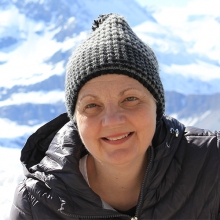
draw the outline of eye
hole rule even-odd
[[[127,96],[129,97],[125,97],[122,102],[122,106],[130,108],[130,107],[134,107],[138,105],[140,102],[139,98],[138,98],[134,96]]]
[[[86,104],[85,109],[89,109],[97,107],[97,104],[93,103],[87,105]]]
[[[135,97],[128,97],[124,100],[127,101],[134,101],[138,99]]]

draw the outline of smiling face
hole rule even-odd
[[[86,83],[79,92],[75,112],[76,120],[80,136],[85,146],[94,158],[103,163],[116,165],[143,160],[147,149],[150,145],[156,128],[156,103],[153,97],[145,87],[136,80],[125,75],[109,74],[94,78]]]

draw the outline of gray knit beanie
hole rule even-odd
[[[113,13],[99,16],[97,20],[95,20],[92,28],[93,32],[89,36],[73,53],[70,58],[67,67],[65,87],[65,91],[66,105],[68,116],[73,119],[78,94],[83,85],[90,80],[101,75],[108,74],[124,74],[137,80],[146,87],[156,100],[157,102],[157,121],[161,118],[164,112],[165,106],[164,93],[163,86],[160,79],[158,63],[155,55],[151,48],[141,41],[136,35],[122,16]]]

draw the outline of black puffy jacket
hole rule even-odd
[[[191,127],[186,128],[175,119],[164,116],[162,120],[158,123],[155,135],[153,139],[153,147],[149,147],[148,152],[150,162],[147,168],[140,194],[135,217],[121,214],[115,211],[103,209],[100,197],[91,190],[85,181],[79,170],[79,159],[87,153],[82,143],[74,126],[68,119],[65,113],[42,127],[30,137],[22,150],[21,159],[24,166],[26,179],[16,189],[14,202],[11,211],[10,220],[36,219],[45,220],[68,219],[66,220],[81,219],[136,219],[140,220],[155,219],[220,219],[219,213],[220,207],[220,132],[212,133],[208,131]]]

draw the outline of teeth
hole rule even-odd
[[[114,141],[122,139],[128,136],[129,134],[130,133],[123,135],[119,137],[113,138],[105,138],[111,141]]]

